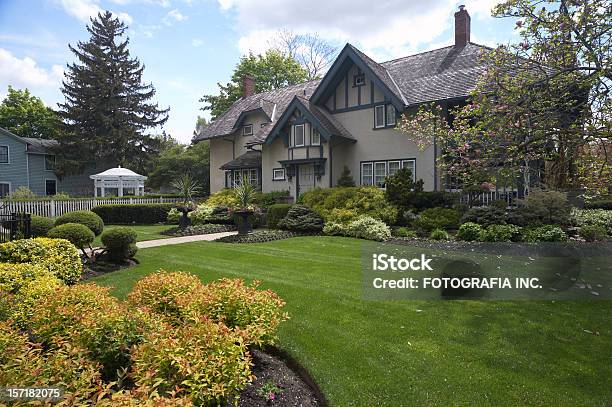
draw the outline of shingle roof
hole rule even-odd
[[[22,137],[23,140],[28,144],[27,151],[35,153],[46,153],[50,149],[58,145],[57,140]]]
[[[319,121],[322,126],[331,134],[341,136],[349,139],[353,139],[353,137],[347,129],[338,121],[329,113],[324,109],[320,108],[312,103],[307,99],[300,97],[299,98],[302,103]]]
[[[262,161],[261,151],[255,150],[250,150],[244,154],[226,163],[220,167],[221,170],[225,170],[245,168],[254,168],[261,167]]]
[[[198,135],[194,137],[194,141],[198,141],[231,134],[235,131],[234,126],[235,122],[243,111],[254,110],[260,108],[270,117],[275,121],[282,113],[295,95],[309,97],[319,84],[320,80],[315,80],[303,83],[256,94],[246,98],[242,98],[237,101],[225,112],[216,119],[209,125]],[[272,113],[276,110],[275,114]]]
[[[463,47],[450,46],[389,61],[378,63],[356,48],[349,44],[348,45],[394,94],[400,100],[407,106],[442,100],[467,97],[475,88],[480,77],[484,74],[485,66],[481,56],[492,49],[473,43],[469,43]],[[197,141],[231,134],[235,131],[234,125],[241,112],[261,108],[273,121],[257,131],[250,144],[258,144],[264,141],[275,124],[295,95],[308,101],[321,81],[316,80],[257,94],[237,101],[224,113],[204,129],[202,133],[193,139]],[[308,103],[308,107],[316,116],[349,136],[348,132],[324,109]]]

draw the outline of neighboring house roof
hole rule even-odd
[[[239,169],[244,168],[256,168],[261,167],[262,162],[262,158],[261,151],[255,150],[249,150],[244,154],[221,166],[220,169],[223,170]]]
[[[43,139],[32,138],[22,137],[22,138],[28,145],[27,150],[28,152],[44,154],[50,149],[58,145],[57,140]]]
[[[310,97],[318,85],[321,80],[315,80],[303,83],[256,94],[246,98],[242,98],[237,101],[225,112],[204,128],[200,134],[194,137],[194,141],[198,141],[230,135],[236,131],[235,127],[243,112],[256,110],[260,109],[274,122],[290,103],[294,96],[298,95]]]
[[[407,107],[425,103],[467,97],[475,88],[479,79],[485,73],[485,65],[481,55],[493,49],[469,42],[464,47],[449,46],[381,63],[377,63],[365,54],[350,44],[346,45],[324,78],[267,92],[259,93],[237,101],[193,139],[197,141],[229,135],[235,132],[237,122],[242,119],[241,114],[260,109],[272,120],[256,132],[255,136],[249,144],[259,144],[265,140],[295,96],[311,101],[307,104],[310,111],[328,125],[333,126],[342,131],[333,121],[333,117],[320,106],[335,88],[336,75],[347,69],[348,63],[352,61],[372,76],[377,85],[397,107]]]

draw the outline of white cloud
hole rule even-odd
[[[76,18],[85,23],[89,23],[91,17],[95,17],[99,13],[104,11],[99,5],[99,0],[58,0],[60,4],[66,13]],[[128,13],[122,12],[113,12],[114,15],[127,24],[131,24],[133,22],[133,18]]]
[[[203,45],[204,43],[204,41],[200,39],[194,38],[196,39],[192,39],[192,46],[197,47],[199,47]]]
[[[25,57],[21,59],[15,56],[7,50],[0,48],[0,84],[3,84],[3,88],[7,85],[18,87],[38,88],[43,87],[59,87],[64,74],[63,66],[58,65],[53,65],[50,71],[38,66],[35,60],[29,57]]]
[[[386,59],[405,55],[416,51],[425,44],[442,41],[441,34],[452,27],[454,13],[457,9],[455,0],[408,1],[402,0],[390,0],[378,3],[374,6],[370,0],[311,0],[307,2],[299,0],[269,0],[265,2],[254,0],[217,0],[220,8],[235,13],[236,23],[240,35],[239,48],[243,54],[251,50],[257,53],[269,48],[269,39],[280,28],[287,27],[298,33],[319,33],[322,37],[340,44],[348,41],[357,45],[375,59]],[[473,19],[477,19],[489,14],[490,8],[497,0],[474,0],[465,4]],[[446,43],[452,43],[452,33]]]
[[[184,15],[177,9],[173,9],[167,13],[163,20],[164,23],[169,26],[173,24],[175,22],[179,22],[184,21],[188,19],[188,17]]]

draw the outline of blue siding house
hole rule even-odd
[[[59,192],[64,192],[74,195],[89,195],[93,193],[93,186],[91,180],[84,176],[69,177],[63,180],[57,177],[52,168],[56,157],[49,151],[57,142],[53,140],[27,138],[18,136],[0,127],[0,199],[7,196],[22,186],[26,187],[39,196],[52,196]]]

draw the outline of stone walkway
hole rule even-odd
[[[136,244],[139,249],[178,244],[191,242],[202,241],[212,241],[219,238],[231,235],[237,234],[237,232],[234,231],[230,232],[225,232],[208,234],[188,236],[178,237],[163,239],[150,240],[137,242]]]

